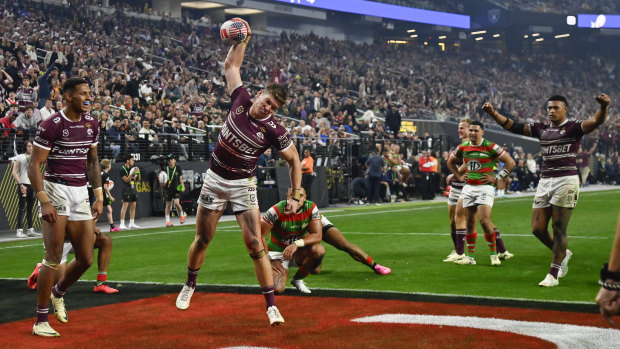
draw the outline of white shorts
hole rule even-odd
[[[453,206],[457,205],[458,201],[461,196],[462,192],[462,188],[458,188],[452,187],[451,186],[448,198],[448,204],[449,206]]]
[[[568,208],[575,208],[578,200],[580,179],[578,175],[574,175],[572,176],[553,177],[547,178],[541,178],[538,185],[534,199],[533,208],[543,208],[548,207],[551,205]]]
[[[66,263],[68,259],[68,255],[74,253],[73,248],[71,243],[67,241],[66,240],[63,244],[63,251],[61,259],[60,264]]]
[[[494,186],[488,185],[466,185],[463,189],[460,197],[463,201],[463,207],[471,207],[477,205],[485,205],[493,207],[495,190]]]
[[[323,215],[321,215],[321,223],[323,228],[329,226],[333,226],[333,224]]]
[[[283,252],[271,251],[268,252],[268,253],[270,260],[278,260],[278,259],[282,261],[282,265],[285,269],[289,270],[290,267],[299,267],[295,261],[295,254],[293,254],[293,257],[289,260],[287,261],[283,259]]]
[[[234,180],[228,180],[221,177],[216,174],[209,169],[206,173],[206,177],[197,203],[203,207],[212,210],[225,210],[228,201],[231,203],[233,212],[240,212],[252,209],[259,209],[257,194],[257,184],[256,177]]]
[[[50,199],[52,205],[56,208],[58,215],[63,216],[68,216],[68,221],[77,221],[92,220],[93,218],[89,201],[87,186],[86,185],[78,187],[74,186],[69,186],[44,180],[43,182],[45,191]],[[41,218],[41,208],[39,203],[39,215]]]

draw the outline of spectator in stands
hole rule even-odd
[[[25,139],[29,139],[31,135],[35,135],[38,125],[41,121],[40,116],[35,116],[34,111],[34,105],[27,105],[24,112],[19,114],[14,123],[16,129],[21,132]]]
[[[44,106],[39,109],[41,120],[44,120],[48,118],[53,114],[56,112],[53,108],[53,100],[51,99],[46,99],[45,102]]]
[[[182,93],[181,89],[177,86],[175,81],[174,80],[170,80],[163,93],[163,98],[165,98],[174,103],[178,101],[182,98]]]
[[[121,120],[118,118],[114,118],[112,127],[109,129],[107,139],[109,142],[108,146],[112,151],[112,156],[113,162],[117,160],[121,152],[121,147],[123,134],[123,130],[121,128]]]
[[[399,131],[401,127],[401,122],[402,116],[396,105],[392,104],[388,113],[386,114],[385,119],[386,132],[390,134],[395,136]]]

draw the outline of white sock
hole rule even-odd
[[[130,225],[135,225],[134,219],[130,219]]]
[[[165,215],[166,223],[169,223],[170,221],[170,215]]]
[[[123,219],[124,220],[120,220],[120,226],[125,226],[125,220]]]

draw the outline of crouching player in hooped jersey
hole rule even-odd
[[[97,154],[97,147],[99,132],[98,121],[93,119],[88,113],[91,101],[91,90],[86,80],[79,78],[70,78],[63,84],[63,96],[66,102],[65,108],[40,123],[34,142],[34,147],[28,169],[28,174],[33,188],[40,203],[45,251],[45,255],[39,272],[37,296],[37,317],[32,334],[48,337],[60,336],[48,323],[48,316],[50,297],[53,304],[56,318],[62,323],[68,322],[63,296],[69,287],[77,281],[93,262],[94,228],[93,219],[102,213],[103,197],[100,170]],[[55,274],[61,259],[66,234],[75,250],[76,258],[67,265],[64,276],[53,286]],[[86,172],[94,190],[96,200],[91,209],[88,198]],[[41,165],[46,164],[45,173],[41,175]]]
[[[261,222],[261,233],[264,243],[268,248],[268,254],[270,259],[274,277],[275,292],[280,295],[284,292],[289,273],[290,267],[299,267],[290,283],[301,292],[307,294],[311,293],[303,279],[322,263],[325,252],[325,248],[321,245],[322,235],[321,215],[315,203],[306,199],[305,189],[301,189],[301,206],[296,213],[287,212],[286,208],[287,200],[292,196],[290,189],[287,195],[287,199],[280,202],[270,208],[264,215]]]
[[[253,100],[246,89],[242,85],[240,70],[251,31],[248,23],[238,18],[247,25],[248,37],[244,42],[234,45],[230,48],[224,64],[224,68],[228,91],[232,101],[231,109],[219,135],[198,201],[198,209],[196,219],[196,235],[188,251],[187,280],[177,298],[176,307],[182,310],[187,309],[196,286],[197,275],[205,257],[206,248],[214,236],[217,224],[229,201],[242,232],[244,242],[254,265],[256,275],[266,301],[267,313],[271,325],[279,325],[285,322],[276,306],[272,270],[261,237],[260,215],[257,194],[257,184],[255,173],[259,156],[269,147],[274,146],[289,165],[292,194],[285,204],[287,212],[296,213],[301,203],[301,166],[298,153],[285,128],[277,123],[272,114],[286,102],[287,94],[283,86],[276,84],[271,84],[257,94]]]
[[[507,177],[510,172],[515,165],[514,159],[497,144],[483,138],[484,132],[484,125],[478,121],[472,121],[469,127],[470,140],[459,145],[456,152],[452,153],[447,163],[448,167],[459,181],[467,180],[463,189],[456,208],[456,230],[458,259],[455,264],[477,264],[472,256],[468,256],[463,253],[463,237],[468,233],[472,234],[475,230],[477,216],[484,231],[490,250],[491,265],[496,266],[501,264],[496,248],[496,236],[491,218],[491,213],[494,201],[494,185],[499,179]],[[505,163],[504,168],[496,176],[492,175],[494,166],[498,160]],[[456,165],[462,160],[466,166],[464,174]]]

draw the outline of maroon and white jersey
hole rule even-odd
[[[254,175],[258,159],[267,148],[274,146],[278,151],[282,151],[291,146],[292,142],[285,128],[276,122],[273,115],[261,120],[250,117],[249,112],[252,102],[247,91],[243,86],[239,86],[231,94],[232,103],[231,110],[220,132],[216,146],[211,157],[210,169],[220,176],[226,179],[238,179],[249,178]]]
[[[452,188],[461,189],[466,185],[466,181],[460,181],[454,177],[454,178],[450,183],[450,187]],[[451,156],[456,153],[457,149],[458,151],[458,146],[457,146],[455,147],[454,147],[449,150],[449,156]],[[461,159],[459,166],[462,164],[462,160]]]
[[[34,105],[34,102],[37,96],[35,91],[34,88],[30,87],[26,88],[27,87],[20,86],[17,90],[16,94],[16,98],[19,104],[20,110],[24,110],[26,106],[30,105]]]
[[[557,177],[577,175],[578,171],[576,161],[576,156],[578,152],[581,140],[584,134],[582,127],[583,120],[568,120],[555,128],[549,123],[536,123],[530,124],[530,128],[532,136],[538,138],[540,141],[543,159],[541,172],[543,178],[548,177]]]
[[[40,123],[34,141],[34,145],[50,151],[47,158],[44,175],[44,179],[51,182],[72,186],[83,186],[87,184],[86,169],[86,163],[87,155],[91,148],[97,145],[99,136],[99,129],[98,122],[88,114],[82,113],[79,121],[71,122],[61,110]]]
[[[190,114],[196,116],[201,116],[205,109],[205,105],[202,103],[196,103],[190,105]]]

